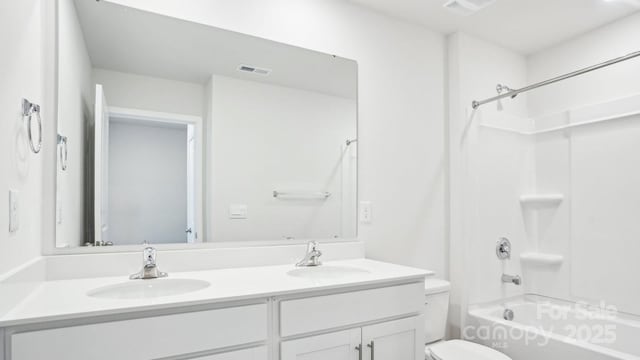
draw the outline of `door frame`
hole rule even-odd
[[[203,197],[204,193],[203,186],[203,121],[202,117],[192,115],[152,111],[119,107],[109,107],[109,116],[133,120],[139,120],[143,121],[190,125],[195,128],[195,189],[194,193],[195,213],[195,234],[193,242],[186,243],[199,243],[203,242],[204,235],[203,230]]]

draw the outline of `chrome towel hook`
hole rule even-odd
[[[23,118],[27,117],[27,128],[29,144],[32,151],[37,154],[41,151],[42,147],[42,121],[40,113],[40,105],[32,103],[26,99],[22,99],[22,114]],[[38,124],[38,139],[37,143],[34,143],[32,133],[32,119],[35,114]]]

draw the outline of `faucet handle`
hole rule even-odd
[[[319,258],[322,254],[322,252],[318,250],[319,244],[315,241],[310,241],[307,245],[307,250],[304,258],[295,265],[298,266],[317,266],[321,265]]]
[[[155,248],[148,246],[143,251],[143,262],[145,266],[150,265],[155,265],[156,263],[156,256],[157,252]]]
[[[496,246],[496,253],[497,257],[501,260],[506,260],[511,258],[511,254],[512,250],[511,243],[508,238],[500,238],[497,243]]]
[[[307,245],[307,252],[316,251],[319,246],[319,243],[316,241],[309,241]]]
[[[155,248],[150,246],[146,246],[143,251],[143,266],[141,270],[137,273],[131,275],[129,279],[153,279],[167,277],[168,275],[167,273],[159,271],[156,261],[156,256],[157,252]]]

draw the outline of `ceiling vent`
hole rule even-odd
[[[260,68],[252,66],[246,65],[241,65],[238,67],[238,71],[260,75],[267,76],[271,73],[272,70],[268,69]]]
[[[445,3],[444,7],[453,12],[459,15],[464,16],[468,16],[477,12],[494,3],[497,0],[450,0]]]

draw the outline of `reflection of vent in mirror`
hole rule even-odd
[[[446,2],[443,6],[451,11],[463,16],[467,16],[472,14],[494,3],[497,0],[451,0]]]
[[[240,65],[238,69],[239,71],[261,75],[268,76],[271,72],[271,70],[267,69],[261,68],[245,65]]]

